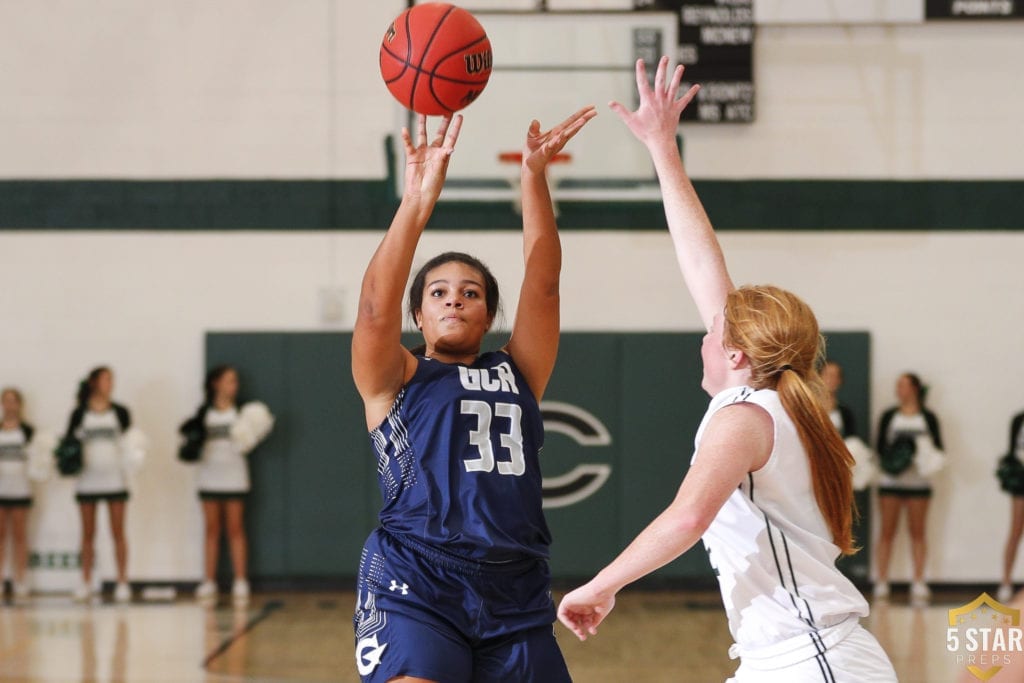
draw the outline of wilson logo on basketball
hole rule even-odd
[[[493,59],[491,50],[487,50],[483,52],[467,54],[463,56],[464,58],[467,74],[473,75],[478,74],[491,69]]]

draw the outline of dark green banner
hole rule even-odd
[[[547,517],[553,534],[552,571],[555,578],[586,578],[610,560],[671,501],[689,466],[695,433],[709,399],[701,389],[700,333],[563,333],[558,362],[542,406],[547,439],[541,455]],[[240,369],[243,396],[266,401],[278,419],[272,436],[250,456],[253,484],[248,516],[251,545],[251,574],[258,579],[342,578],[355,575],[364,538],[375,525],[380,499],[376,479],[376,461],[370,447],[361,403],[350,378],[350,333],[212,333],[207,335],[207,364],[231,363]],[[841,333],[829,336],[830,354],[847,368],[843,400],[853,408],[861,428],[868,426],[868,375],[869,341],[867,333]],[[654,581],[686,579],[710,585],[714,579],[701,545],[655,574]],[[855,578],[867,577],[867,554],[855,557],[846,567]]]

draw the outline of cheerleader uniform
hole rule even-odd
[[[852,436],[856,436],[856,431],[854,418],[852,410],[848,406],[837,403],[835,408],[829,412],[829,416],[832,423],[836,428],[844,439]]]
[[[72,426],[70,430],[82,443],[82,468],[77,477],[76,490],[76,500],[80,503],[94,503],[100,501],[126,501],[129,497],[122,455],[121,438],[124,432],[130,428],[131,422],[128,409],[114,403],[109,410],[101,412],[85,409],[76,410],[72,417]]]
[[[231,429],[238,419],[239,413],[235,406],[223,411],[211,407],[206,409],[203,419],[205,437],[197,470],[197,481],[200,500],[227,500],[244,498],[250,490],[250,480],[248,463],[246,457],[237,443],[232,439]]]
[[[1014,454],[1018,460],[1024,461],[1024,412],[1015,415],[1011,422],[1009,453]],[[1017,494],[1013,496],[1024,496],[1024,492]]]
[[[32,438],[33,430],[31,426],[23,423],[17,428],[0,430],[0,507],[6,508],[17,507],[29,507],[32,502],[32,491],[29,474],[29,464],[28,445]]]
[[[922,435],[928,435],[938,450],[943,449],[938,419],[932,412],[926,409],[915,415],[906,415],[897,408],[892,408],[882,413],[877,440],[877,449],[880,456],[884,458],[885,454],[893,443],[900,437],[908,437],[912,439]],[[904,498],[929,497],[933,494],[930,480],[919,473],[913,463],[907,469],[896,475],[880,470],[878,494],[897,496]]]
[[[809,461],[795,425],[774,390],[756,390],[743,386],[724,390],[714,397],[695,437],[698,454],[704,430],[714,414],[723,407],[742,402],[758,405],[770,415],[774,424],[774,446],[766,464],[746,478],[719,511],[702,538],[716,572],[733,639],[730,656],[742,662],[730,683],[798,683],[847,681],[895,683],[896,677],[885,651],[858,621],[870,612],[863,596],[835,566],[839,551],[816,500]]]

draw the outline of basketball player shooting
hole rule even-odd
[[[596,113],[588,106],[547,132],[534,120],[527,133],[522,165],[524,277],[511,337],[500,350],[481,353],[481,346],[498,308],[498,284],[486,265],[468,254],[448,251],[427,261],[412,279],[409,308],[425,344],[411,351],[401,346],[402,300],[418,241],[439,197],[463,118],[444,119],[433,141],[428,141],[425,116],[419,116],[415,143],[408,130],[403,131],[407,164],[404,197],[392,223],[365,272],[352,345],[353,373],[376,454],[383,502],[379,525],[364,544],[357,587],[355,659],[362,680],[455,683],[478,681],[557,683],[571,680],[552,630],[555,614],[547,562],[550,535],[543,515],[539,453],[544,438],[539,406],[556,360],[559,335],[559,281],[561,249],[545,173],[548,163]]]

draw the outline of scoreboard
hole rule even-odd
[[[1024,0],[926,0],[925,11],[927,19],[1019,19],[1024,18]]]
[[[737,123],[752,122],[754,118],[753,47],[755,29],[752,0],[633,0],[634,9],[672,12],[679,18],[678,43],[675,61],[686,66],[685,83],[700,83],[702,87],[696,101],[683,112],[682,120],[715,123]]]

